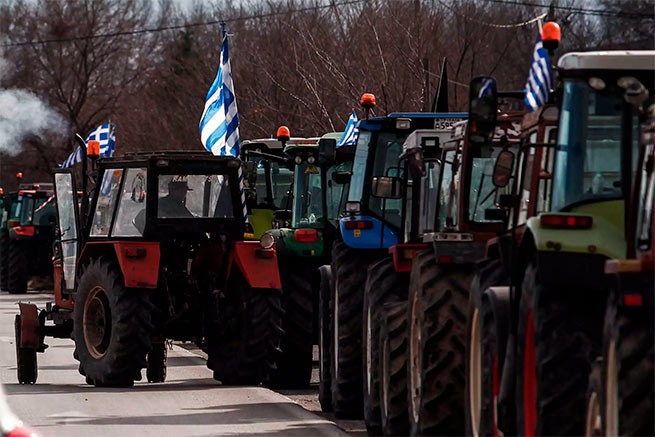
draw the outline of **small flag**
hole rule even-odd
[[[349,118],[343,134],[341,138],[338,142],[336,146],[337,147],[349,145],[355,145],[357,140],[358,134],[357,124],[358,119],[356,114],[354,110]]]
[[[99,126],[88,135],[85,141],[87,143],[92,140],[98,141],[100,146],[100,157],[110,157],[114,155],[116,138],[114,125],[111,123],[106,123]],[[60,166],[62,168],[68,168],[82,161],[82,151],[79,146],[78,146]]]
[[[100,145],[100,157],[111,157],[114,155],[116,138],[113,124],[109,122],[99,126],[88,135],[86,139],[86,143],[92,140],[98,141]]]
[[[227,34],[223,31],[223,40],[218,71],[216,76],[207,93],[205,106],[199,125],[202,145],[209,151],[215,155],[229,155],[238,157],[240,148],[240,144],[238,128],[239,120],[230,63]]]
[[[548,101],[553,79],[551,66],[548,54],[542,43],[541,36],[538,36],[533,55],[533,59],[525,89],[525,96],[524,100],[528,108],[531,112],[536,110],[540,107],[545,105]]]

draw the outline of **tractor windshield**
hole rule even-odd
[[[624,107],[623,90],[611,85],[601,91],[597,91],[589,86],[586,80],[567,80],[564,85],[564,90],[553,179],[552,210],[559,211],[581,202],[585,203],[608,199],[622,199],[626,197],[628,188],[626,183],[632,176],[622,174],[622,168],[630,167],[634,173],[637,158],[638,134],[638,123],[635,118],[632,123],[633,135],[633,150],[622,150],[621,144],[622,126],[622,112]]]
[[[309,225],[312,226],[322,222],[323,214],[322,208],[321,185],[321,178],[320,169],[316,166],[304,163],[295,166],[295,181],[294,185],[295,193],[292,218],[292,227],[297,228]]]
[[[290,200],[291,186],[294,176],[293,171],[279,165],[279,163],[274,161],[262,159],[255,159],[257,176],[256,177],[255,191],[257,208],[270,209],[284,209],[291,208]],[[249,161],[254,161],[250,157]]]
[[[365,183],[369,183],[372,178],[381,176],[402,177],[399,165],[399,157],[402,152],[402,146],[407,136],[407,132],[398,133],[394,132],[373,132],[360,131],[353,166],[353,176],[348,197],[349,201],[361,201],[365,211],[379,217],[384,216],[384,220],[397,227],[401,226],[402,199],[384,199],[371,196],[367,199],[362,198]],[[366,165],[369,153],[373,153],[372,168],[370,174],[366,175]],[[366,181],[367,176],[370,180]]]
[[[471,147],[470,150],[473,155],[472,164],[471,183],[469,189],[468,209],[469,213],[469,220],[477,223],[490,222],[485,217],[485,211],[488,209],[498,209],[495,202],[496,199],[497,189],[493,184],[493,177],[494,165],[500,151],[504,149],[497,144],[493,143],[492,144],[479,147]],[[509,150],[517,154],[517,148],[512,146]]]

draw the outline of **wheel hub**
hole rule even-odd
[[[89,294],[84,304],[84,314],[83,318],[84,332],[84,338],[88,351],[94,358],[98,359],[103,357],[107,351],[109,345],[111,334],[111,315],[109,307],[109,302],[105,290],[100,287],[95,287]]]
[[[469,348],[470,352],[469,359],[469,412],[471,423],[471,431],[473,436],[478,436],[480,431],[479,429],[481,413],[481,401],[482,393],[481,372],[482,372],[480,339],[479,310],[476,308],[472,316],[471,332],[471,336],[469,340]]]

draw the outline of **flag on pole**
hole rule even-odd
[[[358,134],[357,124],[358,119],[356,114],[354,110],[349,118],[343,134],[341,138],[338,142],[336,146],[337,147],[349,145],[355,145],[357,140]]]
[[[215,155],[225,155],[238,156],[240,148],[239,132],[238,131],[239,121],[230,64],[227,33],[223,32],[223,39],[219,65],[217,74],[207,93],[204,109],[199,125],[202,145],[209,151]]]
[[[88,145],[88,141],[95,140],[99,142],[100,152],[100,157],[112,157],[114,153],[116,138],[114,125],[110,122],[108,122],[97,127],[88,135],[85,141]],[[59,167],[64,168],[68,168],[82,161],[82,151],[79,146],[78,146]]]
[[[548,101],[553,79],[551,66],[547,51],[543,46],[541,36],[538,36],[533,54],[533,58],[527,82],[525,88],[525,96],[524,100],[528,109],[532,112],[545,105]]]

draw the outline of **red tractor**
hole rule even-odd
[[[216,379],[226,384],[256,384],[266,381],[270,370],[274,368],[282,333],[281,287],[275,248],[272,241],[244,241],[244,213],[240,183],[241,161],[230,157],[215,157],[205,153],[160,152],[100,160],[96,185],[87,215],[79,211],[73,172],[65,170],[57,171],[54,176],[59,232],[55,262],[55,302],[40,310],[33,304],[21,304],[16,326],[19,383],[35,383],[37,378],[36,353],[45,351],[44,337],[73,338],[80,372],[89,384],[97,386],[130,386],[140,378],[144,367],[149,382],[164,382],[167,340],[192,341],[208,353],[207,365]]]

